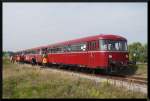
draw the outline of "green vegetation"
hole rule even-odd
[[[3,51],[2,55],[5,57],[9,57],[10,55],[14,54],[14,52],[8,51]]]
[[[139,62],[147,62],[148,56],[147,57],[147,52],[148,48],[147,50],[147,44],[142,45],[140,42],[135,42],[133,43],[128,46],[129,50],[129,56],[130,60],[135,60]],[[134,54],[136,54],[135,56],[134,58]]]
[[[69,76],[68,75],[63,73],[58,73],[60,74],[44,69],[28,67],[25,65],[14,64],[8,63],[8,59],[4,59],[3,64],[3,98],[148,98],[146,97],[148,96],[138,92],[128,91],[124,88],[118,88],[106,83],[96,83],[92,81],[86,79],[82,79],[77,77]]]
[[[5,57],[3,57],[3,64],[7,65],[10,64],[11,64],[9,60],[9,58]]]
[[[136,74],[141,75],[142,77],[142,75],[146,77],[147,77],[147,71],[148,67],[147,69],[148,66],[145,64],[138,64],[138,66],[137,64],[138,68],[136,72]]]

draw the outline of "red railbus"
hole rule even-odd
[[[127,43],[127,39],[121,36],[109,34],[102,34],[98,35],[90,36],[86,37],[67,41],[49,45],[35,48],[21,51],[24,55],[24,61],[27,62],[31,62],[34,58],[36,62],[37,63],[41,64],[43,61],[43,59],[46,59],[46,63],[49,64],[53,64],[70,65],[79,66],[85,68],[101,69],[109,71],[117,71],[121,69],[122,68],[127,68],[129,63],[129,57]],[[43,58],[43,53],[46,56],[44,57]]]

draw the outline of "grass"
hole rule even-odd
[[[3,64],[3,98],[148,98],[146,97],[148,96],[138,92],[128,91],[124,88],[118,88],[106,83],[97,83],[93,81],[72,76],[68,76],[67,74],[61,73],[57,73],[43,69],[37,68],[29,68],[24,65],[12,64],[6,59],[4,59]]]
[[[147,64],[138,64],[138,66],[137,64],[138,68],[136,72],[136,74],[144,76],[148,77],[147,76],[147,68],[148,70],[147,66],[148,68]]]
[[[7,65],[12,63],[10,63],[10,60],[6,57],[3,57],[2,62],[3,60],[3,64]]]

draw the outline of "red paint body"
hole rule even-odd
[[[128,60],[129,59],[124,56],[129,53],[125,52],[118,52],[120,53],[116,52],[104,52],[94,51],[90,51],[88,52],[73,52],[69,53],[55,54],[48,54],[48,62],[51,63],[65,64],[78,65],[79,65],[90,68],[107,68],[108,66],[108,55],[111,54],[113,58],[113,60],[118,61],[123,61],[124,64],[127,64]]]
[[[54,53],[48,53],[48,58],[47,56],[48,62],[49,63],[63,64],[72,65],[77,65],[90,68],[103,68],[103,69],[108,67],[109,65],[109,55],[112,55],[112,60],[115,61],[119,61],[124,63],[122,64],[127,64],[127,63],[129,60],[129,58],[125,56],[129,54],[128,53],[127,51],[123,52],[116,51],[116,52],[107,51],[103,51],[99,50],[99,43],[97,43],[96,46],[97,48],[94,50],[89,50],[77,52],[72,52]],[[94,35],[96,36],[85,37],[87,38],[82,38],[74,40],[68,41],[63,42],[54,44],[41,47],[30,49],[28,50],[35,50],[40,49],[44,47],[45,48],[49,48],[58,46],[71,45],[77,43],[83,43],[83,42],[87,43],[91,41],[96,41],[101,39],[116,40],[126,40],[126,39],[120,36],[112,35]],[[42,63],[42,59],[43,59],[41,55],[39,54],[25,54],[24,58],[24,62],[25,61],[31,62],[32,58],[35,58],[37,63]],[[25,51],[27,51],[26,49]]]

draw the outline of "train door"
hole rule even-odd
[[[47,64],[48,60],[48,53],[47,48],[43,48],[42,51],[42,63]]]
[[[43,58],[48,56],[47,53],[48,55],[47,48],[42,48],[38,50],[39,52],[38,58],[38,62],[41,63],[43,62]]]
[[[92,66],[94,63],[94,59],[92,49],[92,42],[90,42],[92,41],[88,42],[87,46],[88,50],[88,66],[92,67]]]
[[[91,67],[95,67],[96,63],[96,56],[97,58],[96,54],[98,53],[94,52],[97,50],[98,46],[98,42],[95,40],[88,42],[87,46],[88,52],[88,65]]]

